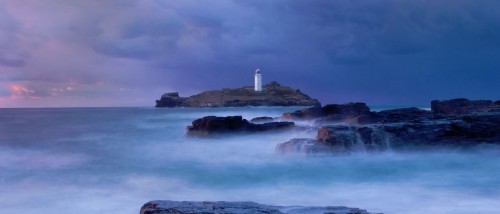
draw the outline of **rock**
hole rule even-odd
[[[387,143],[387,133],[381,132],[379,127],[371,126],[352,126],[336,125],[334,126],[325,126],[318,130],[317,139],[319,143],[326,145],[331,147],[330,151],[336,152],[369,151],[381,151],[386,150],[389,146]]]
[[[332,104],[321,107],[312,107],[289,113],[284,113],[281,118],[288,119],[315,119],[317,124],[322,125],[334,123],[341,123],[353,125],[360,124],[388,123],[409,122],[420,122],[428,120],[450,118],[454,115],[460,115],[485,112],[500,112],[500,106],[490,100],[477,100],[473,101],[465,99],[453,99],[455,100],[432,101],[432,111],[425,110],[414,107],[388,110],[377,112],[370,112],[370,109],[363,103]]]
[[[310,119],[317,118],[325,116],[322,107],[310,107],[312,108],[301,109],[303,110],[298,110],[294,112],[290,113],[284,113],[282,116],[282,118],[287,119]]]
[[[186,98],[181,98],[177,92],[172,92],[174,93],[166,93],[162,95],[160,100],[156,100],[156,107],[176,107],[181,105],[185,102]]]
[[[361,125],[366,124],[387,123],[410,122],[418,122],[431,119],[435,116],[429,111],[413,107],[411,108],[402,108],[398,109],[386,110],[378,112],[360,112],[349,114],[343,114],[326,116],[317,120],[315,124],[324,125],[335,123],[340,123],[350,125]]]
[[[323,106],[323,111],[324,111],[326,115],[337,115],[335,114],[342,115],[349,115],[354,116],[370,114],[370,110],[368,106],[364,103],[358,102],[354,103],[349,103],[340,105],[336,104],[332,104]]]
[[[331,148],[327,146],[322,144],[318,143],[318,140],[314,139],[302,138],[295,138],[283,143],[277,145],[275,150],[277,153],[286,154],[292,154],[296,153],[303,154],[308,154],[329,153]]]
[[[160,100],[156,100],[156,107],[232,107],[255,106],[320,106],[318,99],[313,99],[299,90],[293,89],[287,86],[283,86],[276,82],[273,82],[264,86],[262,92],[256,92],[253,87],[245,87],[233,89],[226,89],[202,92],[202,93],[188,97],[179,97],[177,93],[168,93],[163,95]]]
[[[291,128],[295,127],[295,123],[291,122],[284,121],[282,122],[271,122],[259,124],[255,124],[251,123],[247,126],[245,131],[254,132],[266,131],[277,130],[282,130]]]
[[[465,99],[456,99],[441,101],[432,101],[432,111],[415,108],[404,108],[374,112],[370,112],[368,107],[363,103],[352,103],[341,105],[329,105],[322,107],[316,107],[308,108],[291,113],[284,113],[283,118],[295,119],[299,118],[316,119],[315,125],[320,126],[316,139],[294,139],[278,145],[275,150],[279,153],[344,153],[362,151],[407,150],[405,149],[436,147],[457,147],[464,148],[481,144],[500,144],[500,106],[488,100],[479,100],[473,101]]]
[[[330,125],[321,127],[318,131],[317,139],[295,139],[278,145],[276,149],[278,153],[344,153],[364,151],[372,152],[377,151],[392,150],[423,149],[432,147],[463,148],[481,144],[500,144],[500,114],[496,113],[485,113],[483,114],[476,114],[457,116],[450,118],[434,120],[426,120],[415,122],[382,123],[366,125]],[[297,148],[301,146],[306,146],[313,149]]]
[[[438,114],[466,114],[478,112],[499,111],[500,107],[492,102],[491,100],[473,100],[473,101],[463,98],[457,98],[459,99],[446,100],[442,101],[436,100],[431,101],[431,108],[433,113]]]
[[[206,201],[202,202],[184,201],[149,201],[141,207],[140,214],[297,214],[301,213],[314,214],[326,214],[324,213],[333,214],[370,214],[366,211],[358,208],[350,208],[342,206],[314,207],[290,206],[277,206],[265,205],[252,202],[223,202],[225,201],[212,202]]]
[[[233,116],[221,117],[211,116],[207,116],[193,121],[191,126],[187,126],[187,135],[196,135],[201,136],[220,133],[227,133],[250,132],[258,132],[276,130],[282,130],[292,128],[296,125],[292,122],[271,122],[259,124],[250,123],[245,119],[242,118],[242,116]]]
[[[430,119],[434,116],[431,111],[421,109],[413,107],[409,108],[403,108],[397,109],[387,110],[376,112],[371,115],[371,122],[388,123],[411,122],[417,122]]]
[[[273,120],[273,118],[271,117],[264,116],[262,117],[257,117],[250,120],[250,122],[255,123],[261,123],[272,122]]]
[[[447,139],[455,141],[460,141],[482,143],[493,143],[500,144],[500,114],[485,114],[481,115],[467,115],[462,117],[461,120],[456,120],[450,123],[450,126],[445,129],[439,139]]]
[[[205,133],[218,132],[241,131],[243,131],[249,124],[249,122],[240,116],[217,117],[215,116],[208,116],[192,121],[192,126],[188,126],[188,132],[201,132]]]
[[[385,132],[394,137],[393,144],[398,147],[403,147],[408,145],[427,146],[465,147],[486,143],[493,144],[500,144],[500,114],[477,115],[465,116],[452,120],[443,120],[428,122],[420,124],[408,123],[409,124],[393,125],[384,127]]]
[[[290,113],[284,113],[281,118],[290,119],[310,119],[319,118],[324,117],[322,118],[327,118],[338,121],[345,120],[361,116],[366,116],[371,114],[370,110],[368,106],[364,103],[349,103],[345,104],[334,104],[326,105],[322,107],[313,107],[300,110]]]

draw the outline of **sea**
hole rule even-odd
[[[195,119],[210,115],[222,116],[241,115],[247,119],[262,116],[279,117],[282,113],[296,110],[301,107],[187,108],[58,108],[0,109],[0,213],[95,214],[138,214],[141,206],[151,200],[228,201],[251,201],[272,205],[340,206],[358,207],[376,213],[454,213],[500,213],[500,149],[494,145],[467,150],[407,151],[403,152],[391,151],[372,153],[361,152],[333,156],[282,155],[275,151],[276,145],[293,138],[313,138],[317,134],[313,128],[285,132],[219,136],[208,138],[186,136],[186,127]],[[298,124],[307,127],[311,125],[304,121]]]

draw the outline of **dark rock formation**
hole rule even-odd
[[[300,110],[290,113],[284,113],[281,118],[294,120],[301,119],[316,119],[317,124],[326,124],[334,122],[341,122],[347,124],[364,124],[383,123],[406,122],[414,122],[428,119],[434,116],[431,111],[419,109],[414,107],[388,110],[377,112],[371,112],[368,106],[364,103],[349,103],[345,104],[332,104],[321,107],[313,107]]]
[[[166,93],[161,96],[161,99],[156,101],[157,104],[156,105],[157,107],[161,106],[162,107],[176,107],[181,105],[185,102],[186,98],[179,97],[179,94],[177,93]]]
[[[364,103],[348,103],[346,104],[334,104],[326,105],[322,107],[313,107],[300,110],[290,113],[285,113],[281,116],[286,119],[306,119],[321,118],[327,117],[333,120],[341,120],[354,118],[354,117],[370,115],[370,110],[368,106]]]
[[[274,119],[271,117],[264,116],[262,117],[257,117],[250,120],[250,122],[255,123],[261,123],[272,122]]]
[[[433,113],[438,114],[465,114],[478,112],[499,111],[500,107],[497,103],[498,101],[494,103],[490,100],[476,100],[472,101],[464,98],[458,98],[460,99],[444,100],[445,101],[433,100],[431,103],[431,108]]]
[[[188,126],[188,131],[192,132],[196,131],[201,132],[216,132],[237,131],[241,131],[250,124],[247,120],[243,119],[242,116],[231,116],[225,117],[208,116],[192,121],[192,126]]]
[[[445,147],[454,147],[463,148],[481,144],[500,144],[500,112],[496,111],[492,101],[471,101],[463,99],[456,99],[448,101],[433,101],[433,112],[415,108],[397,109],[377,112],[361,111],[352,111],[348,113],[336,115],[340,118],[347,118],[353,116],[359,119],[360,114],[364,119],[355,123],[343,121],[342,123],[331,123],[318,129],[317,139],[294,139],[278,145],[275,150],[280,153],[342,153],[358,151],[382,151],[390,149],[397,150],[404,150],[410,148]],[[298,115],[308,111],[307,115],[316,115],[320,114],[325,115],[319,108],[310,108],[300,111]],[[325,116],[318,121],[324,121],[330,116]]]
[[[360,151],[382,151],[390,149],[395,150],[403,150],[411,148],[425,148],[438,146],[443,147],[447,147],[464,148],[485,143],[492,144],[500,144],[500,114],[486,114],[482,115],[467,115],[453,118],[453,120],[444,119],[427,121],[414,123],[412,122],[363,125],[330,125],[320,128],[316,139],[293,139],[277,146],[277,152],[282,153],[292,153],[296,152],[307,153],[317,152],[342,153]],[[306,147],[306,149],[290,149],[291,147],[295,148]]]
[[[296,125],[292,122],[270,122],[266,123],[258,124],[251,123],[244,119],[240,116],[216,117],[217,116],[207,116],[193,121],[191,126],[187,126],[187,135],[196,135],[200,136],[212,134],[228,133],[247,132],[258,132],[276,130],[282,130],[292,128]]]
[[[318,132],[317,139],[320,144],[326,145],[330,147],[330,151],[337,152],[364,151],[382,151],[387,149],[388,147],[386,139],[387,137],[386,133],[382,132],[377,128],[370,127],[364,126],[347,126],[338,125],[334,126],[326,126],[321,128]]]
[[[287,129],[295,127],[295,123],[293,122],[270,122],[266,123],[258,124],[249,123],[251,124],[247,127],[246,131],[254,132],[259,131],[263,131],[282,130]]]
[[[431,111],[421,109],[413,107],[411,108],[405,108],[381,111],[372,113],[371,116],[371,123],[388,123],[411,122],[418,122],[431,119],[433,116]]]
[[[143,205],[140,211],[140,214],[297,214],[301,213],[314,214],[369,214],[366,210],[355,208],[351,208],[340,206],[316,207],[288,206],[278,206],[264,205],[252,202],[226,202],[222,201],[216,202],[167,201],[152,201]]]
[[[264,86],[262,92],[255,92],[253,87],[245,87],[234,89],[228,89],[209,91],[188,97],[179,97],[177,93],[168,93],[163,95],[160,100],[156,100],[156,107],[232,107],[255,106],[320,106],[319,101],[310,97],[299,90],[296,90],[289,87],[280,85],[276,82],[273,82]]]

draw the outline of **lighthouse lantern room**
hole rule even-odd
[[[262,91],[262,81],[261,72],[259,68],[257,68],[255,72],[255,84],[254,89],[257,93],[258,92]]]

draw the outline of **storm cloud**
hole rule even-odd
[[[384,104],[425,105],[431,100],[464,97],[475,99],[499,99],[500,81],[500,2],[496,1],[326,1],[285,0],[267,1],[244,1],[240,0],[196,1],[66,1],[62,0],[31,1],[0,0],[0,107],[61,106],[152,106],[156,98],[166,91],[177,91],[185,96],[205,90],[252,85],[253,70],[259,67],[263,72],[264,82],[276,81],[300,89],[325,103],[339,103],[353,101],[363,101],[373,105]]]

